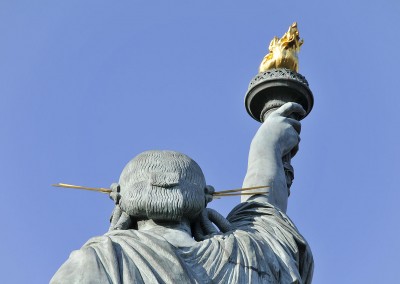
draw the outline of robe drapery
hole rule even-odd
[[[92,238],[79,250],[72,252],[69,258],[60,268],[50,282],[53,283],[185,283],[311,283],[313,268],[313,259],[309,246],[288,217],[282,212],[268,203],[251,201],[238,204],[227,217],[235,229],[229,232],[213,236],[203,241],[197,242],[189,247],[175,247],[162,237],[145,231],[129,230],[118,230],[109,232],[102,236]]]

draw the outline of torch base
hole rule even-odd
[[[308,86],[308,83],[304,76],[292,70],[281,68],[264,71],[258,74],[251,81],[245,97],[245,106],[248,113],[256,120],[260,122],[263,122],[265,114],[269,112],[270,110],[275,109],[287,102],[295,102],[301,104],[306,111],[306,115],[297,118],[299,121],[305,117],[311,112],[314,101],[312,93]]]

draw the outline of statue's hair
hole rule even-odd
[[[204,188],[205,190],[206,185],[204,176],[198,164],[186,155],[172,151],[147,151],[138,155],[128,163],[122,172],[119,180],[121,197],[120,204],[121,208],[132,217],[136,219],[147,219],[171,221],[179,221],[185,218],[192,220],[199,216],[206,205]]]
[[[152,219],[158,221],[177,221],[188,220],[191,224],[192,234],[196,241],[200,241],[220,232],[217,229],[224,233],[232,229],[232,225],[221,215],[215,210],[206,208],[207,202],[211,201],[214,190],[212,186],[206,186],[204,175],[197,163],[187,156],[178,152],[168,151],[148,151],[140,154],[129,162],[121,173],[119,184],[115,184],[118,188],[118,198],[114,200],[116,203],[111,220],[110,230],[119,229],[132,229],[137,228],[137,221],[145,219]]]

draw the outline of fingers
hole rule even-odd
[[[114,209],[111,219],[111,223],[109,229],[109,231],[116,230],[125,230],[130,228],[132,222],[130,217],[126,212],[122,211],[122,210],[118,204]]]
[[[298,120],[290,118],[286,118],[285,121],[289,123],[296,131],[299,135],[301,131],[301,124]]]
[[[300,115],[300,116],[304,116],[306,115],[306,111],[304,109],[300,104],[292,102],[288,102],[283,105],[275,111],[274,112],[279,115],[287,117],[294,113],[296,113]]]
[[[131,219],[129,215],[126,212],[122,211],[120,218],[115,226],[115,229],[118,230],[124,230],[129,229],[129,228],[131,224]]]
[[[109,231],[110,231],[114,230],[117,223],[120,218],[122,211],[119,205],[118,205],[114,208],[110,222],[110,224]]]
[[[299,137],[298,129],[296,129],[288,123],[289,124],[286,124],[287,127],[279,140],[281,142],[279,142],[281,146],[282,154],[284,156],[291,152],[292,156],[292,157],[297,153],[300,140],[300,135]]]

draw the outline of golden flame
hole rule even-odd
[[[270,69],[275,68],[286,68],[298,72],[298,53],[300,50],[300,46],[304,43],[303,39],[300,40],[299,32],[297,27],[297,23],[295,21],[289,28],[287,32],[281,38],[275,37],[271,40],[269,47],[269,52],[264,58],[259,67],[259,72],[263,72]]]

